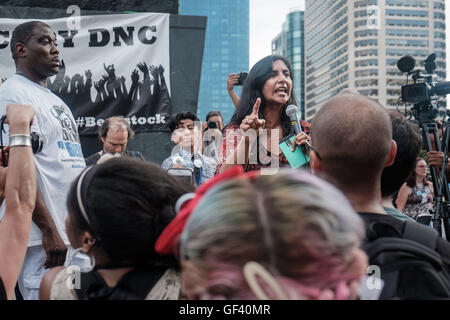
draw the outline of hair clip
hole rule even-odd
[[[252,261],[245,263],[243,269],[244,277],[247,283],[252,291],[258,299],[263,300],[271,300],[264,291],[258,281],[258,277],[265,281],[268,287],[274,292],[277,299],[282,300],[288,300],[288,297],[274,277],[259,263]]]
[[[194,198],[195,198],[195,193],[188,193],[183,195],[176,201],[175,208],[175,213],[176,211],[177,215],[184,206],[187,202]]]

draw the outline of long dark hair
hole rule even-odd
[[[177,200],[184,194],[192,191],[192,188],[186,186],[155,164],[126,157],[110,159],[92,169],[90,178],[86,178],[81,186],[85,211],[90,221],[89,223],[83,218],[77,198],[77,184],[80,176],[72,184],[68,196],[69,217],[75,231],[89,231],[97,241],[95,246],[110,259],[108,264],[115,267],[119,267],[125,262],[136,266],[159,266],[176,267],[175,259],[171,257],[164,257],[158,254],[154,250],[155,241],[166,226],[176,215],[174,208]]]
[[[416,158],[416,163],[414,167],[411,171],[406,181],[406,183],[410,188],[414,188],[416,185],[416,176],[415,169],[417,165],[418,162],[423,160],[426,164],[426,162],[423,158],[419,157]],[[423,180],[423,182],[424,186],[432,184],[425,177]]]
[[[278,60],[280,60],[284,62],[289,70],[292,81],[294,81],[291,63],[287,57],[276,55],[270,55],[258,61],[251,69],[244,83],[240,100],[240,102],[231,120],[232,123],[240,124],[245,117],[245,116],[250,115],[257,98],[261,98],[261,103],[259,111],[259,118],[264,120],[264,110],[266,106],[266,103],[262,93],[265,82],[271,77],[273,68],[273,63]],[[283,110],[281,118],[284,136],[293,132],[292,126],[288,117],[286,116],[285,111],[287,105],[296,104],[293,88],[289,100],[285,106],[283,106]]]

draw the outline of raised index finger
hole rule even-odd
[[[258,116],[259,109],[261,101],[260,97],[259,99],[258,97],[253,107],[252,115]]]

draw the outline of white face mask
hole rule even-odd
[[[95,258],[83,253],[81,248],[74,249],[70,247],[69,248],[66,260],[64,264],[66,268],[75,266],[79,268],[81,272],[88,272],[93,270],[95,266]]]

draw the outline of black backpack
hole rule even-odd
[[[6,291],[4,287],[4,285],[1,278],[0,279],[0,301],[5,300],[7,300],[7,296]]]
[[[402,237],[384,236],[378,232],[376,239],[366,242],[363,247],[369,258],[369,264],[379,266],[381,272],[380,276],[384,284],[379,300],[394,299],[450,299],[450,275],[449,277],[450,266],[444,262],[440,254],[436,251],[436,247],[439,236],[437,231],[427,226],[411,221],[405,221]],[[390,227],[386,223],[376,222],[371,225],[371,229],[383,230],[386,226]]]

